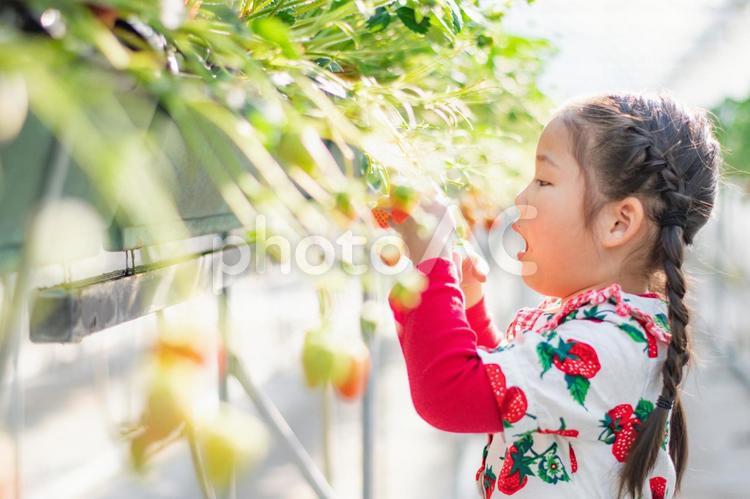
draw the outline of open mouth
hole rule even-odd
[[[521,260],[526,253],[528,252],[529,248],[528,242],[520,231],[516,222],[511,225],[512,229],[522,238],[523,242],[523,248],[517,252],[517,260]]]

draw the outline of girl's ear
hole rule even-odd
[[[602,214],[603,218],[601,227],[602,231],[601,238],[602,243],[605,248],[615,248],[624,245],[634,237],[639,231],[644,222],[645,213],[642,202],[636,196],[630,196],[618,201],[614,202],[605,207]]]

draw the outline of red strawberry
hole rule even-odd
[[[399,224],[403,223],[409,216],[409,213],[405,211],[398,208],[394,208],[391,213],[391,216],[394,222],[394,223]]]
[[[627,423],[620,431],[616,433],[616,437],[612,449],[612,453],[619,462],[625,462],[630,449],[635,441],[637,436],[635,425],[631,423]]]
[[[649,358],[655,358],[658,356],[657,341],[655,336],[651,334],[646,334],[647,344],[647,350]]]
[[[554,364],[558,369],[567,374],[581,376],[587,379],[592,378],[601,368],[598,358],[594,349],[588,344],[571,339],[569,339],[564,345],[561,341],[559,348],[552,358]]]
[[[612,431],[616,432],[630,420],[633,413],[633,408],[630,404],[624,403],[626,404],[621,404],[608,411],[609,422],[609,427]]]
[[[506,378],[500,366],[496,364],[486,364],[485,366],[490,382],[494,394],[502,415],[503,420],[508,423],[514,423],[520,420],[525,414],[528,407],[528,403],[524,392],[517,386],[506,388]]]
[[[527,484],[528,478],[525,473],[522,473],[522,469],[520,462],[523,456],[518,456],[518,451],[514,443],[506,449],[504,463],[497,481],[497,489],[504,494],[511,495],[523,488]],[[519,460],[517,463],[515,459]]]
[[[496,399],[499,403],[502,401],[506,391],[506,379],[501,367],[497,364],[485,364],[485,368]]]
[[[386,208],[378,207],[374,207],[371,211],[373,217],[378,227],[386,229],[389,228],[390,213]]]
[[[488,456],[489,448],[493,440],[494,436],[493,434],[489,433],[488,438],[487,444],[483,447],[483,455],[481,464],[480,468],[476,472],[475,480],[479,480],[480,474],[484,471],[487,457]]]
[[[490,498],[496,484],[497,478],[494,473],[491,466],[485,469],[483,477],[482,485],[484,490],[484,497]]]
[[[501,408],[501,412],[503,415],[503,420],[509,423],[514,423],[520,420],[526,413],[528,406],[526,397],[523,391],[518,386],[513,386],[508,389],[504,398]]]
[[[475,474],[475,480],[478,481],[480,476],[484,470],[486,465],[482,464]]]
[[[635,411],[629,403],[621,404],[608,411],[605,417],[600,421],[600,425],[606,429],[599,435],[599,440],[609,444],[613,444],[612,453],[619,462],[625,462],[628,454],[637,437],[638,427],[641,423],[640,415],[647,417],[652,404],[645,400],[641,399]],[[604,438],[602,438],[605,433],[608,435]]]
[[[569,445],[569,454],[571,465],[571,473],[575,473],[576,472],[578,468],[577,459],[574,452],[572,445]]]
[[[657,476],[650,478],[649,482],[650,490],[652,495],[652,499],[664,499],[666,492],[666,480],[664,477]]]

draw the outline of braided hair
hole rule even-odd
[[[596,214],[605,203],[635,196],[641,200],[650,223],[649,241],[636,255],[638,267],[654,288],[663,291],[668,300],[668,319],[672,337],[662,371],[663,387],[659,402],[647,419],[639,425],[636,438],[620,475],[619,496],[626,492],[640,498],[643,485],[655,463],[669,423],[669,452],[676,470],[676,492],[679,490],[688,455],[685,415],[680,400],[680,386],[683,379],[683,368],[691,361],[692,347],[688,326],[690,314],[683,300],[686,292],[686,283],[683,271],[684,247],[691,244],[696,233],[708,220],[715,202],[722,152],[706,112],[701,109],[688,109],[667,93],[653,94],[624,94],[590,96],[565,104],[557,113],[570,135],[573,155],[583,169],[586,186],[584,213],[586,226],[590,227]]]

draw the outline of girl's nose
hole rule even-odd
[[[526,194],[526,189],[523,189],[516,197],[514,201],[515,205],[518,207],[522,206],[527,204],[526,199],[525,192]]]
[[[517,195],[514,201],[515,205],[518,210],[518,219],[521,220],[532,218],[536,215],[536,211],[533,206],[529,205],[527,193],[529,186],[528,186]]]

